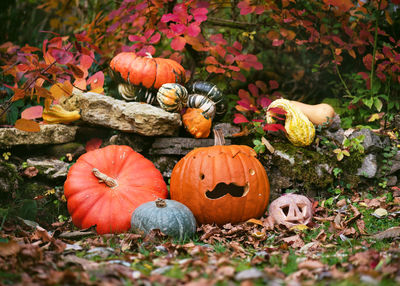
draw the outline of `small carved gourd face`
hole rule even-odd
[[[312,217],[312,205],[310,200],[306,197],[302,195],[292,194],[288,194],[280,197],[276,199],[270,204],[269,211],[270,216],[271,216],[276,224],[280,224],[284,225],[289,228],[297,225],[302,224],[306,225],[311,221]]]

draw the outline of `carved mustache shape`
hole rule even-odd
[[[247,183],[243,186],[239,186],[233,183],[228,184],[221,182],[222,183],[218,183],[214,189],[210,191],[211,190],[207,190],[206,194],[207,198],[213,199],[217,199],[229,194],[234,197],[242,197],[246,196],[249,190],[249,184]]]

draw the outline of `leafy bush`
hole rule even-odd
[[[190,81],[207,80],[216,84],[226,95],[230,109],[225,119],[236,123],[261,119],[266,102],[280,96],[309,103],[316,103],[326,100],[337,107],[346,127],[358,124],[379,127],[379,121],[368,120],[376,112],[388,122],[400,108],[396,95],[400,90],[400,42],[397,27],[400,21],[398,10],[399,0],[376,0],[364,2],[330,0],[270,1],[171,1],[167,0],[137,1],[125,0],[118,4],[107,1],[44,1],[31,1],[49,19],[45,26],[58,33],[52,41],[53,34],[47,33],[48,38],[41,44],[20,48],[9,43],[2,45],[2,77],[11,87],[2,90],[3,98],[11,98],[12,102],[35,95],[42,98],[46,92],[37,88],[29,79],[43,80],[45,90],[69,80],[71,84],[83,89],[87,87],[76,73],[81,74],[75,67],[82,68],[81,58],[85,55],[90,57],[94,64],[90,74],[105,71],[108,61],[119,51],[131,51],[141,55],[151,54],[156,56],[172,58],[185,66]],[[51,76],[53,64],[62,69]],[[89,67],[85,66],[83,70],[87,80]],[[253,104],[252,108],[245,107],[247,101]],[[49,55],[55,60],[55,65],[49,60]],[[52,51],[45,50],[50,43]],[[251,93],[243,92],[246,86]],[[69,40],[60,37],[67,34]],[[18,65],[22,59],[23,66]]]

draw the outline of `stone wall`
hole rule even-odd
[[[190,137],[181,126],[180,116],[143,103],[129,103],[90,93],[72,101],[81,105],[83,119],[73,125],[42,125],[39,133],[24,132],[13,128],[0,128],[0,154],[11,153],[9,160],[1,159],[0,174],[0,197],[13,200],[13,190],[29,184],[40,184],[44,188],[36,188],[39,193],[50,188],[61,188],[65,180],[71,160],[75,160],[85,152],[85,145],[91,138],[101,138],[103,147],[110,144],[127,145],[151,160],[161,172],[167,182],[176,163],[193,148],[213,145],[213,139],[195,139]],[[258,157],[266,169],[270,181],[272,198],[289,189],[314,197],[328,195],[328,188],[365,188],[376,186],[378,182],[387,186],[397,186],[400,173],[400,153],[387,137],[381,137],[370,130],[344,130],[340,128],[340,122],[335,122],[330,128],[317,133],[317,143],[307,148],[294,147],[284,138],[270,134],[266,136],[275,149],[273,153],[266,151]],[[351,152],[350,156],[338,161],[335,154],[329,144],[340,146],[344,138],[358,138],[361,134],[364,138],[361,144],[365,152]],[[236,126],[225,123],[217,123],[214,127],[222,129],[227,144],[247,144],[251,146],[252,137],[233,137],[241,130]],[[72,103],[71,99],[65,106]]]

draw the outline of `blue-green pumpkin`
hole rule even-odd
[[[173,200],[163,199],[157,199],[156,201],[148,202],[141,205],[134,210],[131,219],[131,230],[147,234],[154,229],[158,229],[165,234],[179,240],[183,240],[192,237],[196,230],[196,220],[190,209],[181,203]]]

